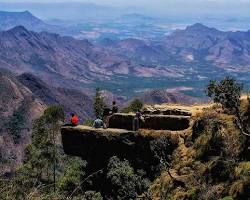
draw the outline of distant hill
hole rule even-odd
[[[77,40],[71,37],[63,37],[59,35],[45,32],[38,33],[29,31],[23,26],[18,26],[10,30],[1,32],[0,33],[0,65],[13,71],[19,73],[29,72],[38,75],[42,80],[47,81],[56,86],[66,86],[72,88],[81,88],[87,86],[84,84],[89,84],[95,82],[95,80],[108,80],[112,77],[121,75],[126,76],[151,77],[156,76],[162,77],[179,76],[179,75],[169,69],[138,64],[135,61],[116,55],[108,49],[93,44],[86,40]]]
[[[244,32],[239,31],[235,32],[226,32],[220,31],[214,28],[210,28],[198,23],[191,26],[189,26],[184,30],[178,30],[158,42],[154,42],[130,39],[109,43],[109,46],[116,54],[125,56],[129,58],[135,59],[141,63],[146,63],[166,65],[174,64],[175,65],[183,65],[192,63],[195,64],[210,64],[225,70],[239,72],[243,70],[250,71],[250,31]]]
[[[185,95],[180,92],[170,92],[166,90],[160,89],[157,89],[146,92],[141,98],[142,100],[145,104],[160,104],[167,103],[182,104],[191,105],[199,101],[197,99],[187,95]]]
[[[20,12],[12,12],[0,11],[0,30],[8,30],[13,28],[17,26],[24,26],[26,29],[38,32],[45,31],[56,33],[65,33],[61,27],[48,24],[44,22],[40,19],[36,17],[28,11]]]
[[[0,66],[19,74],[26,73],[31,73],[54,86],[82,90],[92,89],[95,87],[101,87],[112,92],[118,91],[120,96],[129,96],[131,91],[135,94],[139,91],[143,91],[144,89],[165,88],[180,86],[189,86],[197,89],[192,93],[196,96],[200,96],[204,94],[203,90],[209,79],[219,78],[229,75],[236,78],[240,77],[244,81],[249,79],[250,65],[250,31],[246,32],[224,32],[199,24],[195,24],[188,27],[184,30],[179,30],[160,41],[147,41],[132,38],[118,41],[109,39],[103,40],[101,44],[92,43],[87,40],[78,40],[72,37],[63,36],[46,32],[39,33],[27,30],[24,26],[18,26],[10,30],[0,32]],[[125,92],[121,94],[122,88]]]
[[[30,141],[33,120],[42,115],[44,109],[49,105],[63,105],[67,118],[71,112],[77,113],[79,115],[81,123],[88,118],[93,116],[92,107],[92,101],[88,96],[81,92],[74,90],[59,88],[55,88],[48,85],[32,74],[23,74],[17,77],[13,74],[5,70],[0,69],[0,119],[1,117],[0,126],[0,173],[10,171],[22,162],[25,147]],[[5,161],[9,160],[6,164]]]

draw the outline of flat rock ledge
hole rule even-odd
[[[162,141],[160,138],[166,138],[162,140],[167,141],[164,146],[166,152],[170,154],[175,149],[177,144],[172,140],[170,136],[164,135],[160,135],[155,136],[150,134],[144,135],[139,132],[135,132],[127,130],[119,129],[97,129],[85,126],[79,126],[75,127],[61,127],[62,141],[64,151],[67,155],[76,156],[80,157],[88,162],[89,168],[94,171],[102,168],[106,166],[108,161],[110,157],[115,156],[129,160],[137,169],[144,169],[148,172],[153,171],[152,166],[157,166],[159,163],[155,152],[155,148],[157,149],[156,141]]]
[[[141,120],[140,124],[140,128],[144,129],[159,130],[160,130],[181,131],[189,128],[190,121],[190,117],[188,116],[168,115],[155,115],[149,114],[151,115],[143,115],[144,120]],[[129,130],[133,130],[133,120],[135,116],[135,114],[126,114],[118,113],[111,116],[109,124],[110,128],[124,129]]]

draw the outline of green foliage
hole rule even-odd
[[[168,167],[169,163],[168,164],[169,159],[168,155],[172,152],[175,147],[170,140],[170,138],[165,136],[164,137],[160,137],[156,139],[151,142],[150,143],[150,147],[152,151],[153,153],[154,151],[154,157],[158,160],[159,164],[159,172],[162,169],[166,169]]]
[[[96,117],[102,117],[104,109],[106,106],[105,101],[104,103],[104,98],[102,97],[101,92],[99,88],[98,89],[97,87],[95,96],[94,101],[94,112]]]
[[[57,187],[60,192],[67,192],[67,194],[71,194],[75,188],[80,187],[81,185],[81,181],[85,174],[85,170],[86,166],[87,163],[79,158],[68,158],[66,164],[65,168],[64,166],[64,171],[62,175],[60,177],[57,183],[58,187]]]
[[[91,128],[94,122],[94,120],[89,118],[85,120],[84,125],[86,126],[90,126]]]
[[[233,198],[229,196],[228,196],[226,197],[225,197],[219,200],[233,200]]]
[[[47,108],[44,112],[44,118],[45,116],[46,123],[58,123],[60,121],[64,121],[65,117],[64,112],[64,110],[62,106],[51,106]]]
[[[56,141],[59,134],[61,120],[65,119],[62,107],[58,106],[51,106],[45,110],[44,115],[34,121],[31,143],[26,149],[26,153],[24,163],[22,167],[17,171],[17,177],[16,181],[18,185],[22,186],[24,191],[36,187],[40,185],[48,184],[52,184],[55,171],[54,170],[58,165],[60,158],[60,149]],[[53,188],[52,186],[47,189]]]
[[[84,196],[84,200],[103,200],[102,196],[100,192],[90,191],[86,191],[88,192],[85,192]]]
[[[221,122],[216,119],[211,119],[211,120],[207,122],[209,123],[208,125],[204,131],[197,139],[194,144],[194,148],[196,149],[196,157],[199,159],[206,159],[210,156],[212,155],[214,156],[219,155],[223,152],[222,151],[224,145],[222,136],[220,132],[221,126]]]
[[[219,82],[212,80],[207,87],[206,92],[207,96],[212,98],[216,103],[220,103],[224,106],[223,107],[227,109],[233,113],[235,113],[239,111],[240,104],[240,100],[241,94],[243,87],[243,85],[236,82],[233,78],[227,77],[226,78],[222,80]]]
[[[20,139],[21,130],[24,128],[26,120],[25,117],[24,110],[22,109],[20,109],[14,112],[12,117],[10,119],[8,125],[8,129],[12,136],[15,142],[18,142],[18,139]]]
[[[108,170],[107,175],[107,179],[112,189],[112,196],[116,199],[120,200],[135,199],[137,195],[137,190],[139,182],[138,181],[138,177],[135,173],[133,168],[132,168],[127,160],[125,160],[121,161],[119,158],[114,156],[109,161],[107,169]]]
[[[137,98],[136,98],[127,106],[129,107],[124,108],[122,111],[122,112],[127,113],[132,112],[136,112],[142,108],[143,106],[143,104],[141,100]]]

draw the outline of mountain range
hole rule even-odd
[[[30,30],[38,32],[46,31],[49,32],[64,34],[66,34],[66,33],[65,29],[59,26],[53,25],[46,23],[40,19],[38,18],[28,11],[18,12],[14,12],[0,11],[0,30],[5,31],[21,25],[25,27]]]
[[[157,42],[141,40],[132,38],[128,39],[115,41],[108,39],[104,40],[100,43],[92,43],[87,40],[78,40],[72,37],[59,35],[54,33],[29,31],[24,26],[18,26],[7,31],[0,32],[0,66],[20,74],[28,72],[39,76],[43,81],[48,82],[57,87],[64,87],[83,90],[108,84],[107,89],[113,86],[118,82],[127,82],[122,85],[130,88],[129,84],[134,83],[135,91],[137,87],[143,88],[144,82],[150,78],[158,79],[158,87],[166,87],[166,80],[178,83],[184,82],[182,86],[187,86],[196,87],[197,85],[189,81],[203,82],[202,87],[210,78],[219,78],[227,74],[247,80],[249,76],[250,67],[250,31],[246,32],[224,32],[199,24],[195,24],[188,27],[184,30],[179,30]],[[140,77],[140,81],[135,79]]]
[[[173,70],[157,66],[146,66],[129,59],[124,58],[113,53],[109,50],[94,44],[93,44],[86,40],[77,40],[71,37],[63,37],[59,35],[45,32],[38,33],[28,30],[22,26],[18,26],[10,30],[1,32],[0,33],[0,65],[13,71],[19,73],[29,72],[39,75],[44,81],[48,81],[57,86],[69,86],[73,88],[83,87],[84,84],[89,84],[96,80],[107,80],[111,77],[122,75],[140,77],[151,77],[155,76],[162,77],[173,77],[180,76]]]
[[[214,28],[210,28],[198,23],[191,26],[189,26],[184,30],[178,30],[166,37],[161,41],[155,42],[139,40],[140,39],[128,39],[120,41],[106,41],[105,46],[106,46],[115,52],[120,55],[124,55],[129,58],[138,60],[141,63],[167,65],[179,64],[180,65],[191,63],[195,64],[199,63],[202,64],[207,63],[226,70],[242,71],[240,70],[250,71],[250,31],[244,32],[239,31],[235,32],[226,32],[220,31]]]

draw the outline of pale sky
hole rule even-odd
[[[135,8],[143,10],[146,13],[162,15],[173,14],[186,16],[185,15],[199,16],[197,15],[215,16],[213,15],[222,16],[226,15],[234,17],[237,16],[243,16],[250,17],[250,0],[72,0],[74,1],[66,0],[0,0],[0,3],[6,2],[7,3],[22,3],[20,2],[28,3],[32,2],[33,3],[47,3],[64,2],[68,3],[73,4],[73,2],[77,2],[92,3],[100,5],[104,5],[122,8]]]

